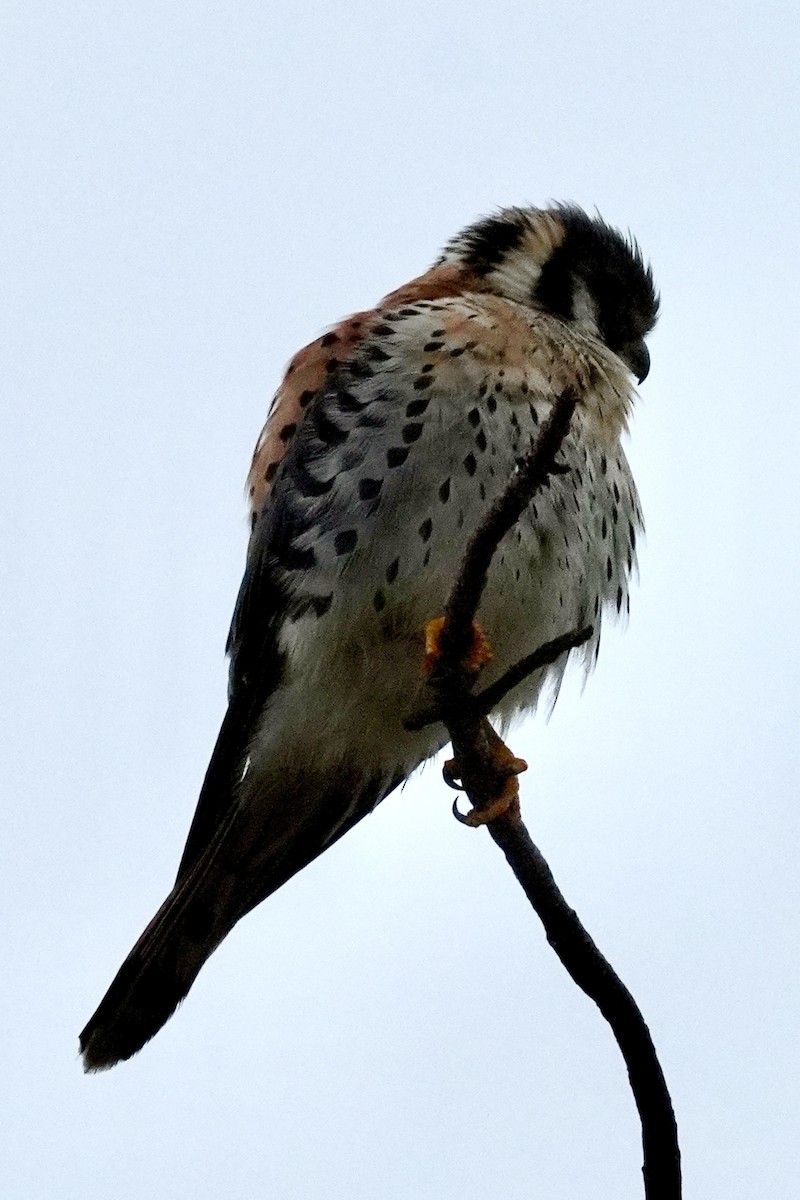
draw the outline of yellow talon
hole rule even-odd
[[[432,673],[441,656],[441,636],[444,625],[445,618],[441,616],[427,622],[424,629],[425,645],[425,656],[422,669],[427,677]],[[463,665],[470,672],[475,672],[492,658],[491,645],[477,622],[472,621],[471,640]]]

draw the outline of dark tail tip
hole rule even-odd
[[[186,994],[196,972],[179,982],[175,974],[159,962],[143,963],[135,949],[121,968],[96,1011],[80,1035],[80,1046],[85,1072],[95,1072],[108,1069],[120,1061],[127,1060],[142,1048],[164,1025]]]

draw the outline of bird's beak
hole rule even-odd
[[[627,345],[619,351],[619,356],[631,370],[640,385],[650,372],[650,355],[644,340],[638,340]]]

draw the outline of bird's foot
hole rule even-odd
[[[492,658],[491,646],[478,623],[474,620],[471,625],[471,640],[463,660],[463,667],[470,674],[476,674],[480,668]],[[427,622],[424,628],[425,646],[425,655],[423,665],[424,674],[429,678],[441,661],[441,639],[445,618],[441,616]]]
[[[499,738],[491,750],[491,773],[494,779],[493,794],[486,804],[472,809],[464,815],[458,809],[456,801],[453,805],[453,814],[463,824],[475,827],[487,824],[506,814],[519,817],[519,786],[516,777],[527,769],[527,761],[515,756]],[[443,777],[446,783],[455,790],[463,790],[457,759],[448,759],[443,766]]]

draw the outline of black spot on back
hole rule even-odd
[[[316,556],[313,548],[302,549],[290,544],[282,558],[283,564],[290,570],[301,570],[313,568],[316,563]]]
[[[383,480],[379,479],[363,478],[359,481],[358,489],[361,500],[370,500],[375,498],[379,493],[381,489]]]
[[[358,538],[357,530],[349,529],[336,534],[334,540],[335,554],[342,555],[351,552],[357,544]]]
[[[335,424],[330,415],[323,406],[319,405],[314,410],[312,416],[314,427],[321,441],[330,446],[337,446],[343,444],[347,439],[349,431]]]

